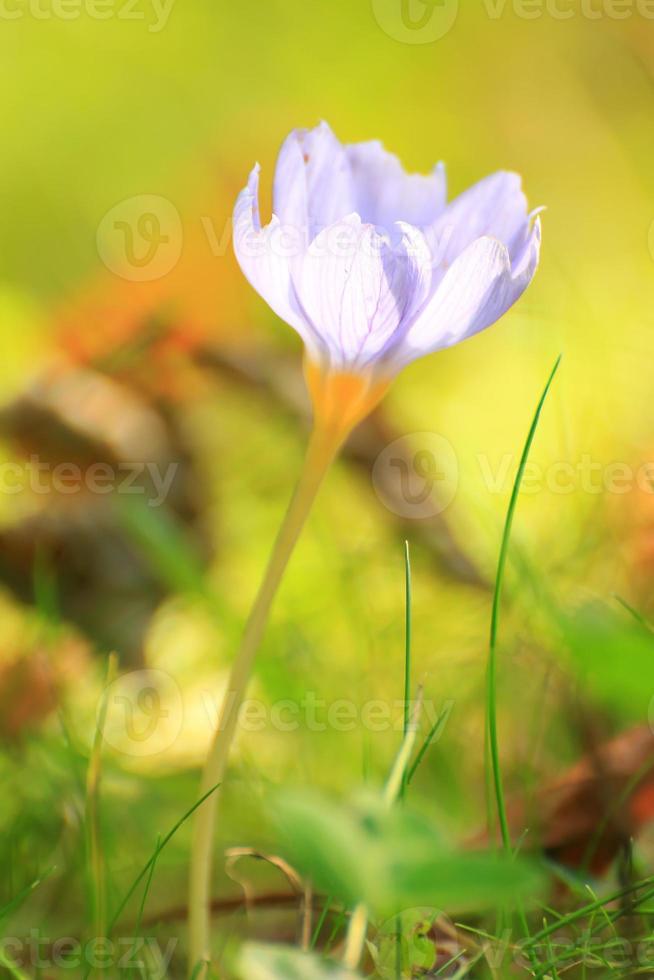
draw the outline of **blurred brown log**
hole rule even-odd
[[[615,860],[654,818],[654,735],[648,725],[639,725],[612,739],[594,747],[561,776],[538,789],[532,801],[510,800],[507,807],[509,823],[513,840],[527,850],[539,849],[556,863],[576,871],[587,871],[597,875],[604,874]],[[487,840],[487,834],[475,838],[477,843]]]
[[[169,406],[92,369],[61,364],[40,377],[0,413],[0,434],[24,461],[28,514],[0,531],[0,580],[25,603],[38,604],[39,573],[49,578],[58,616],[77,625],[102,651],[116,650],[128,664],[141,663],[143,641],[151,616],[169,588],[124,526],[116,505],[119,494],[123,505],[137,502],[157,520],[164,514],[181,531],[201,563],[210,557],[209,538],[203,527],[204,505],[201,480],[177,415]],[[29,466],[39,466],[38,489],[30,488]],[[107,475],[105,490],[89,476],[100,472]],[[66,468],[59,484],[54,480],[58,465]],[[161,480],[169,480],[163,492]]]

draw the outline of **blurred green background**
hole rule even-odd
[[[557,353],[565,356],[531,455],[545,477],[520,499],[513,541],[553,601],[569,607],[618,592],[646,613],[654,574],[654,498],[641,488],[589,492],[578,476],[557,491],[555,463],[625,464],[635,470],[654,455],[650,405],[654,360],[653,23],[635,5],[618,20],[609,4],[579,8],[562,20],[551,9],[472,1],[435,9],[434,17],[454,17],[450,29],[430,43],[409,43],[395,1],[234,4],[174,0],[167,18],[146,0],[130,7],[118,0],[98,18],[90,7],[6,6],[0,20],[0,74],[5,94],[0,107],[0,380],[7,405],[46,372],[119,359],[149,318],[161,317],[177,331],[170,349],[146,352],[120,381],[173,408],[202,480],[202,525],[214,548],[205,565],[214,605],[170,575],[145,630],[143,663],[173,678],[172,702],[181,724],[156,752],[135,755],[111,744],[106,752],[104,822],[111,897],[119,895],[163,832],[195,798],[199,763],[208,740],[207,692],[217,699],[236,640],[301,461],[306,430],[273,396],[188,363],[194,343],[230,356],[261,351],[299,365],[301,343],[244,282],[226,238],[233,200],[258,159],[267,210],[276,149],[289,129],[326,119],[344,142],[380,138],[411,170],[424,171],[445,160],[451,196],[500,167],[520,172],[531,206],[544,205],[542,267],[524,298],[499,324],[470,342],[412,365],[397,380],[383,408],[395,437],[437,433],[453,446],[458,466],[458,490],[441,517],[481,579],[491,582],[511,483],[536,400]],[[261,654],[254,692],[266,705],[312,691],[328,701],[402,698],[404,589],[402,536],[409,538],[413,563],[414,673],[436,705],[453,700],[451,719],[416,784],[417,797],[461,837],[483,824],[483,693],[490,588],[464,582],[436,557],[419,519],[399,527],[370,480],[344,459],[331,474],[288,572]],[[0,770],[3,895],[5,902],[51,863],[59,869],[19,914],[18,930],[40,918],[74,930],[82,914],[80,780],[91,743],[106,646],[47,605],[69,570],[65,562],[47,570],[34,604],[7,581],[0,601],[6,700],[27,697],[26,718],[7,734]],[[515,790],[555,772],[579,750],[561,692],[566,676],[525,570],[511,573],[502,642],[500,717],[509,788]],[[399,732],[273,730],[240,739],[220,843],[266,845],[264,785],[281,781],[346,790],[363,779],[381,782],[397,746]],[[142,195],[164,197],[180,215],[179,257],[169,272],[151,281],[129,281],[104,264],[103,219],[120,202]],[[154,908],[183,903],[188,838],[182,833],[161,858]],[[610,732],[645,719],[650,693],[644,686],[642,703],[586,698]],[[0,499],[0,520],[7,531],[45,505],[28,494]],[[37,654],[46,692],[36,706],[30,664]],[[505,476],[494,492],[484,475],[504,465]],[[13,438],[1,450],[8,461],[21,455]],[[234,887],[217,872],[216,890]]]

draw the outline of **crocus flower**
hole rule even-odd
[[[255,166],[236,203],[234,214],[234,248],[244,274],[276,314],[298,331],[306,347],[307,377],[318,412],[362,416],[384,392],[390,380],[405,365],[423,355],[454,345],[493,324],[520,297],[533,277],[538,263],[541,231],[539,218],[529,213],[518,175],[508,172],[493,173],[448,203],[444,168],[440,165],[428,176],[406,174],[398,158],[385,150],[379,141],[342,145],[325,122],[311,130],[296,130],[286,138],[278,158],[273,185],[273,214],[270,223],[261,225],[258,200],[259,166]]]
[[[203,773],[201,797],[204,801],[195,818],[189,894],[189,975],[210,961],[210,891],[216,806],[215,789],[224,780],[237,717],[274,596],[321,483],[345,436],[380,400],[392,378],[404,365],[424,354],[455,344],[492,324],[516,301],[533,277],[539,258],[540,222],[529,215],[517,175],[506,173],[493,174],[447,205],[444,171],[438,166],[430,176],[406,175],[398,159],[373,142],[342,146],[324,122],[312,131],[293,131],[281,148],[273,185],[273,217],[262,227],[258,204],[258,167],[254,168],[234,211],[234,245],[243,272],[272,309],[301,335],[306,349],[306,373],[314,407],[314,427],[299,481],[276,540],[232,666],[219,719]],[[355,964],[365,935],[365,909],[353,914],[351,930],[358,942],[348,942],[348,954]]]

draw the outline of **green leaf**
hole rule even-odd
[[[598,603],[586,607],[563,622],[564,639],[571,655],[573,668],[580,676],[586,687],[604,702],[621,710],[628,716],[641,717],[647,714],[648,704],[654,692],[654,638],[650,630],[633,620]]]
[[[542,875],[528,862],[507,859],[504,855],[479,852],[427,853],[427,847],[419,860],[417,855],[408,860],[401,857],[389,865],[389,876],[395,903],[398,910],[418,905],[428,905],[458,914],[494,908],[499,905],[516,903],[520,896],[527,896],[538,892]]]
[[[358,797],[347,805],[340,805],[321,796],[286,794],[275,800],[274,811],[278,822],[282,849],[296,868],[318,889],[337,898],[349,907],[362,903],[377,917],[387,917],[409,907],[430,906],[445,909],[450,913],[495,907],[499,903],[509,905],[539,891],[541,874],[527,861],[481,852],[459,851],[447,841],[431,820],[405,806],[387,809],[380,798],[372,796]]]
[[[347,970],[338,964],[324,959],[314,954],[305,953],[291,947],[248,943],[242,947],[237,966],[238,975],[241,980],[358,980],[360,975]]]
[[[325,798],[311,794],[287,793],[276,798],[274,806],[275,820],[278,825],[283,847],[290,854],[292,863],[311,879],[312,883],[327,894],[336,896],[348,906],[353,906],[358,902],[374,869],[366,866],[369,856],[369,831],[355,811],[348,810]]]

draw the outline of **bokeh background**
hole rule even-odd
[[[403,694],[405,537],[413,560],[413,671],[436,708],[453,702],[448,724],[415,783],[416,798],[461,839],[484,823],[483,688],[492,580],[510,488],[535,403],[557,354],[564,357],[532,451],[533,482],[519,501],[513,540],[522,562],[510,569],[501,648],[500,707],[502,747],[509,789],[516,793],[549,778],[580,753],[579,703],[606,736],[646,719],[650,693],[617,702],[579,686],[542,623],[541,590],[565,609],[618,593],[647,615],[654,578],[654,496],[634,476],[654,455],[651,398],[654,358],[653,22],[645,4],[457,3],[401,5],[399,0],[227,3],[52,5],[7,0],[0,15],[1,128],[0,155],[1,530],[0,655],[0,905],[50,867],[57,869],[10,920],[19,935],[35,924],[57,936],[85,928],[84,780],[108,652],[118,651],[121,676],[103,762],[103,826],[110,903],[122,894],[156,841],[194,800],[210,721],[240,629],[301,461],[306,437],[299,340],[251,290],[235,264],[229,240],[231,207],[255,159],[261,163],[265,214],[277,147],[289,129],[326,119],[344,142],[380,138],[412,170],[426,172],[439,159],[447,164],[450,197],[497,168],[520,172],[531,205],[545,205],[542,263],[533,286],[502,322],[470,342],[412,365],[397,380],[378,417],[331,473],[289,570],[262,648],[253,693],[269,714],[263,730],[244,733],[239,741],[219,845],[268,846],[265,787],[279,783],[322,785],[337,793],[384,778],[400,737],[396,727],[316,731],[270,723],[269,708],[285,698],[393,702]],[[36,460],[54,464],[139,461],[178,464],[174,488],[162,507],[147,507],[146,495],[90,494],[69,475],[68,492],[12,492],[17,474]],[[443,445],[443,471],[414,471],[412,480],[434,480],[436,504],[424,515],[407,499],[391,507],[383,485],[401,473],[376,457],[398,438],[409,473],[418,453]],[[149,915],[165,910],[175,924],[184,903],[188,835],[185,827],[161,856]],[[219,869],[215,894],[240,891]],[[140,736],[130,739],[121,709],[132,710]]]

